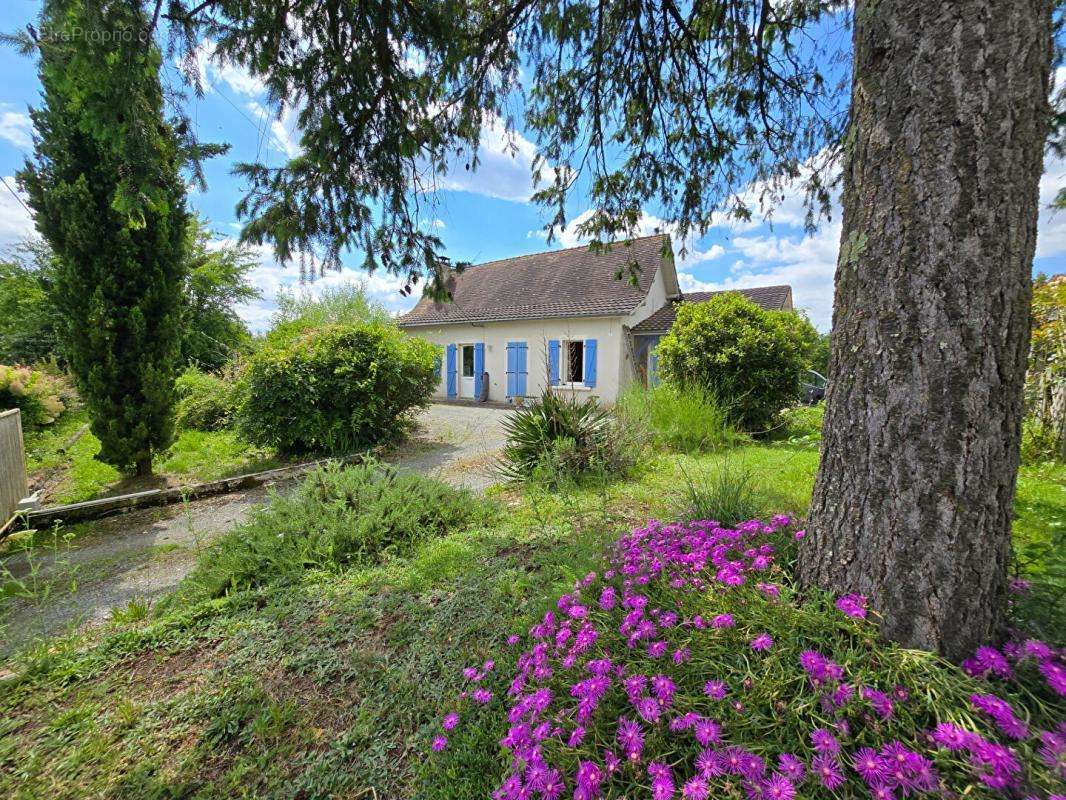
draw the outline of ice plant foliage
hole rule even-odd
[[[493,800],[593,800],[626,797],[660,800],[706,800],[713,797],[783,800],[811,797],[1001,797],[1022,800],[1065,800],[1055,790],[1066,775],[1066,724],[1062,720],[1063,653],[1044,643],[1029,641],[1000,650],[982,647],[962,672],[933,658],[879,644],[866,598],[853,593],[829,602],[797,603],[779,559],[796,541],[789,517],[779,516],[766,523],[754,520],[727,529],[712,521],[677,524],[650,523],[619,538],[599,573],[585,575],[522,637],[512,634],[507,643],[523,647],[508,675],[493,676],[493,662],[465,669],[460,703],[493,709],[507,763]],[[1002,697],[988,690],[987,680],[1009,681],[1022,663],[1035,666],[1044,679],[1038,691]],[[447,733],[461,726],[462,707],[445,715],[440,726]],[[449,741],[437,730],[430,749],[446,750]]]

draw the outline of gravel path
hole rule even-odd
[[[87,523],[91,530],[78,536],[70,547],[40,551],[33,557],[12,556],[0,568],[0,585],[6,572],[23,581],[37,579],[44,588],[36,602],[14,601],[6,608],[0,607],[0,654],[7,653],[37,637],[108,620],[113,610],[151,601],[172,590],[194,566],[199,549],[246,518],[251,510],[267,501],[271,491],[286,491],[291,485],[281,484],[271,488],[261,487],[242,493],[210,498],[192,503],[144,510]],[[417,430],[410,440],[385,458],[399,467],[437,476],[447,482],[481,491],[496,482],[493,471],[495,461],[505,442],[502,426],[508,409],[435,404],[420,415]]]

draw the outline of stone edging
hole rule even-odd
[[[38,509],[19,515],[15,524],[9,531],[34,528],[46,528],[60,522],[66,524],[105,517],[147,507],[168,505],[173,503],[232,493],[299,477],[317,467],[328,463],[355,464],[379,451],[375,449],[339,458],[323,459],[260,472],[235,476],[193,485],[151,490]]]

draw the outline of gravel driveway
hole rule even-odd
[[[261,487],[245,492],[135,512],[84,524],[92,529],[80,535],[70,548],[40,552],[32,560],[23,555],[9,557],[4,566],[14,576],[26,581],[33,572],[48,589],[37,602],[15,601],[0,611],[0,655],[37,637],[109,619],[112,609],[128,607],[131,602],[147,603],[173,589],[195,564],[198,550],[248,516],[250,510],[266,502],[271,491],[285,491],[289,486],[282,484],[269,489]],[[481,491],[496,482],[493,465],[505,442],[502,424],[510,409],[473,406],[434,404],[419,416],[417,429],[409,441],[386,456],[386,460],[402,468],[433,475],[453,484]]]

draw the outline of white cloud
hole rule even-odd
[[[1066,187],[1066,158],[1047,158],[1045,165],[1045,172],[1040,182],[1040,214],[1036,252],[1036,258],[1048,258],[1058,256],[1066,256],[1066,210],[1056,210],[1049,207],[1060,190]],[[1059,72],[1066,74],[1066,68],[1060,68]],[[1059,270],[1066,271],[1066,262]]]
[[[5,248],[15,244],[24,239],[36,235],[32,217],[27,207],[22,204],[26,202],[26,196],[19,191],[14,176],[4,176],[4,181],[7,186],[0,186],[0,248]],[[13,196],[9,188],[21,197],[22,203]]]
[[[10,143],[20,150],[29,151],[33,148],[32,133],[32,122],[28,114],[10,110],[8,104],[0,104],[0,138]]]
[[[671,234],[677,269],[715,260],[725,254],[725,250],[722,246],[715,244],[706,249],[700,249],[698,237],[692,236],[682,237],[678,235],[676,225],[668,223],[660,218],[645,212],[641,217],[634,232],[634,236],[644,236],[664,233]],[[570,220],[565,227],[554,232],[553,241],[563,248],[577,247],[588,242],[589,238],[579,232],[578,227],[592,217],[594,210],[589,209]],[[547,239],[547,232],[541,229],[527,232],[527,238],[538,238]]]
[[[732,256],[741,256],[730,268],[730,276],[717,280],[701,281],[689,272],[679,271],[679,281],[682,291],[719,291],[770,285],[787,284],[792,287],[795,306],[807,311],[818,330],[829,331],[832,317],[833,283],[841,225],[837,222],[821,226],[814,234],[789,238],[770,233],[736,238],[727,252]]]
[[[683,291],[716,291],[776,284],[792,285],[795,305],[808,311],[814,324],[822,331],[828,331],[831,324],[835,270],[841,229],[839,204],[832,205],[832,222],[824,222],[811,236],[802,231],[804,211],[802,190],[797,187],[787,193],[773,219],[776,224],[774,229],[764,223],[746,223],[729,225],[735,235],[728,243],[724,254],[735,259],[726,278],[702,280],[682,269],[693,264],[679,265],[679,282]],[[1066,212],[1048,208],[1058,191],[1066,185],[1066,160],[1054,158],[1047,160],[1045,173],[1040,182],[1040,212],[1036,257],[1042,259],[1066,257]],[[786,230],[782,233],[779,227],[783,222]],[[1056,271],[1066,271],[1065,263]]]
[[[404,297],[399,293],[404,281],[396,277],[380,272],[371,275],[363,270],[345,267],[339,271],[329,271],[312,281],[300,284],[298,264],[283,265],[277,261],[269,245],[254,245],[249,247],[259,262],[248,274],[249,283],[261,292],[263,299],[238,305],[235,310],[254,332],[261,332],[267,329],[277,308],[276,298],[281,290],[319,296],[326,290],[353,283],[363,285],[369,297],[394,313],[405,312],[414,306],[418,298],[417,290],[414,296]],[[235,239],[214,240],[211,246],[233,245]]]
[[[302,148],[299,142],[300,134],[297,111],[289,106],[282,106],[280,118],[261,103],[253,100],[246,103],[246,108],[257,117],[260,125],[269,125],[270,135],[269,141],[272,148],[277,151],[286,155],[289,159],[294,158],[302,153]]]
[[[233,91],[243,96],[256,97],[266,94],[266,86],[261,80],[253,76],[242,66],[221,60],[217,55],[215,42],[206,38],[196,49],[194,56],[199,73],[208,85],[208,89],[214,89],[218,83],[224,83]]]
[[[481,131],[479,151],[479,163],[476,171],[467,168],[467,161],[460,158],[453,158],[445,175],[436,181],[439,189],[471,192],[513,202],[528,202],[536,188],[533,182],[532,170],[536,152],[536,145],[516,131],[508,132],[502,119],[495,114],[486,114]],[[555,172],[553,168],[545,166],[541,168],[540,185],[548,185],[554,180]]]
[[[535,190],[532,179],[532,167],[536,152],[535,144],[517,132],[508,132],[505,123],[498,115],[485,113],[478,153],[479,161],[477,171],[466,168],[469,158],[453,158],[444,176],[436,180],[437,187],[444,190],[464,191],[515,202],[527,202]],[[206,40],[195,50],[195,59],[199,72],[205,79],[207,91],[215,90],[218,85],[224,84],[232,91],[248,99],[244,106],[263,124],[265,116],[270,118],[270,145],[291,159],[302,152],[296,109],[283,105],[280,118],[265,106],[264,99],[267,93],[265,84],[242,67],[219,59],[214,41]],[[397,44],[404,66],[416,73],[425,69],[425,56],[416,48]],[[546,184],[554,180],[555,172],[551,167],[542,167],[541,182]]]

